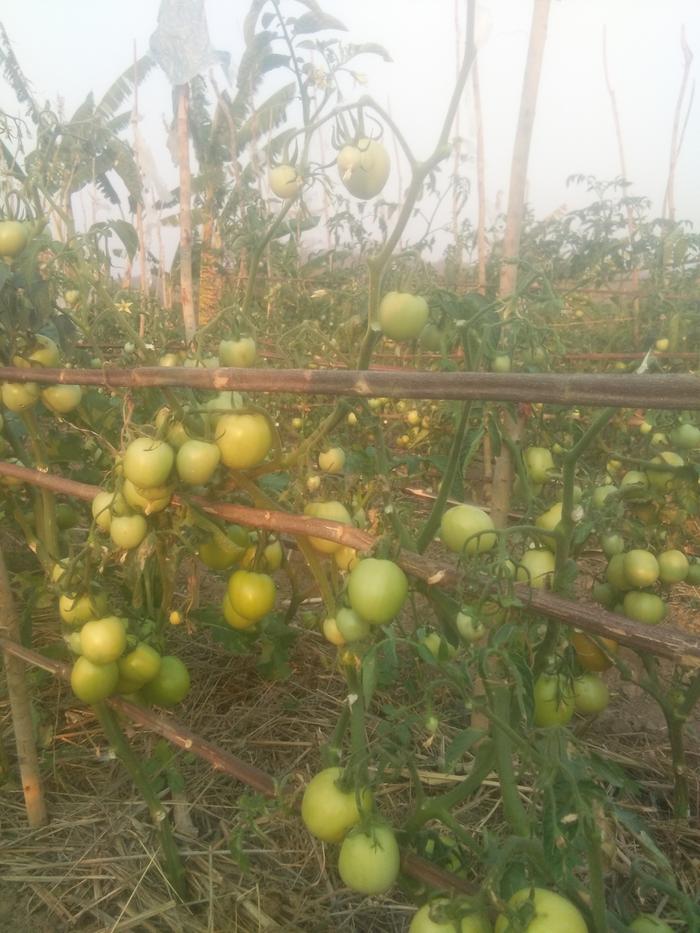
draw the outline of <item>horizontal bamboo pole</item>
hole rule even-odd
[[[106,701],[108,705],[134,722],[161,736],[180,748],[189,752],[208,762],[213,768],[245,784],[269,799],[281,796],[284,792],[282,785],[271,775],[225,751],[213,743],[197,735],[175,719],[163,717],[147,708],[115,696]],[[402,869],[405,874],[421,882],[443,891],[452,891],[473,894],[477,892],[477,886],[436,866],[413,853],[402,852]],[[5,653],[49,672],[65,681],[70,681],[70,668],[66,663],[50,659],[7,638],[0,637],[0,646]]]
[[[597,605],[574,602],[552,593],[517,584],[514,591],[531,610],[593,634],[606,635],[636,650],[647,651],[690,667],[700,667],[700,638],[667,626],[649,626],[608,611]],[[341,523],[274,510],[262,509],[231,503],[212,502],[203,497],[193,496],[188,500],[209,513],[234,523],[296,536],[312,536],[334,541],[362,552],[372,550],[377,540],[369,533]],[[34,485],[88,501],[92,500],[100,488],[51,474],[44,473],[0,460],[0,475],[12,476]],[[408,551],[402,551],[396,560],[407,573],[432,585],[456,586],[460,579],[457,569]],[[176,496],[172,499],[174,507],[185,501]]]
[[[400,398],[534,402],[570,406],[575,405],[608,406],[678,410],[700,408],[700,378],[693,375],[660,374],[618,374],[442,373],[407,370],[382,371],[253,369],[164,367],[81,369],[64,369],[0,367],[0,380],[46,384],[66,383],[111,388],[182,387],[214,391],[231,390],[277,393],[282,392],[357,397],[395,397]]]

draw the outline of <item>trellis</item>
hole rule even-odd
[[[537,402],[563,406],[604,406],[684,410],[700,408],[700,379],[691,375],[648,375],[445,373],[405,371],[226,369],[144,367],[129,369],[110,367],[89,370],[0,367],[0,380],[49,384],[76,384],[107,388],[184,387],[199,389],[337,396]],[[517,584],[514,591],[526,607],[544,616],[595,635],[605,635],[639,651],[649,652],[690,668],[700,669],[700,638],[667,626],[649,627],[595,605],[574,602],[553,593]],[[43,821],[40,785],[31,773],[32,750],[17,730],[16,705],[28,702],[18,662],[34,665],[64,679],[69,679],[69,666],[20,645],[7,579],[0,579],[0,602],[6,611],[5,627],[7,636],[0,639],[5,658],[28,815],[35,825]],[[189,731],[186,726],[115,696],[106,701],[116,710],[269,798],[282,793],[276,779]],[[285,512],[210,501],[201,496],[190,496],[189,501],[209,513],[231,522],[299,537],[311,536],[332,540],[366,553],[377,543],[371,534],[344,524]],[[0,475],[87,501],[92,500],[100,487],[0,460]],[[432,586],[453,586],[460,580],[456,566],[403,550],[396,559],[406,572]],[[402,867],[405,873],[436,888],[473,893],[473,886],[412,853],[403,853]],[[185,501],[175,495],[173,506]]]

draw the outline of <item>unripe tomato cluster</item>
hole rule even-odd
[[[87,703],[96,703],[114,694],[134,696],[139,700],[167,707],[175,705],[185,697],[189,689],[189,674],[183,662],[175,656],[162,656],[147,641],[140,639],[137,632],[129,633],[130,624],[128,619],[106,614],[108,601],[104,592],[80,592],[69,586],[71,571],[63,564],[56,564],[52,576],[54,583],[65,590],[60,596],[58,605],[66,642],[75,659],[71,670],[71,685],[76,697]]]

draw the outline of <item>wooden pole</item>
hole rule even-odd
[[[500,273],[499,295],[505,302],[515,293],[518,275],[518,257],[526,200],[527,172],[548,23],[551,0],[534,0],[528,51],[522,89],[519,114],[512,158],[507,213],[503,244],[503,260]],[[507,521],[513,480],[513,467],[510,447],[504,443],[495,461],[493,475],[492,516],[496,527],[503,527]],[[519,443],[523,428],[522,418],[511,418],[506,412],[503,429],[514,443]],[[503,312],[505,318],[509,317],[512,309],[507,303]]]
[[[24,663],[15,655],[5,650],[4,657],[6,679],[9,698],[28,823],[32,829],[45,825],[48,819],[43,793],[33,728],[30,698],[26,682]],[[3,644],[7,640],[19,642],[19,624],[3,553],[0,548],[0,632],[4,635]]]
[[[485,401],[540,402],[553,405],[634,408],[646,407],[658,410],[679,410],[700,409],[700,379],[697,375],[655,374],[587,374],[454,372],[450,373],[426,372],[414,370],[308,370],[160,367],[148,367],[132,369],[107,368],[91,370],[0,367],[0,381],[92,385],[106,388],[183,387],[213,391],[236,390],[243,392],[286,393],[367,398],[378,397],[454,400],[472,399]]]
[[[189,146],[189,86],[185,84],[176,87],[177,113],[177,130],[180,198],[180,295],[186,343],[191,343],[197,328],[197,323],[193,297],[192,260],[191,176]]]

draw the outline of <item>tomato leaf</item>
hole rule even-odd
[[[299,35],[317,32],[329,29],[343,31],[347,31],[347,29],[341,21],[318,9],[317,11],[304,14],[292,21],[295,35]]]
[[[377,656],[376,649],[372,648],[364,657],[362,661],[361,676],[362,691],[365,708],[369,707],[377,685]]]
[[[458,733],[446,749],[445,756],[445,769],[450,772],[455,765],[474,744],[482,738],[484,734],[483,730],[470,727]]]

